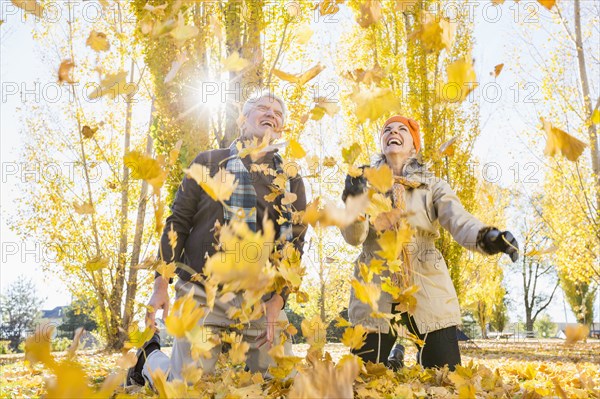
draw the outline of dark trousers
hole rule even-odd
[[[410,332],[418,337],[425,342],[425,346],[418,346],[419,350],[417,359],[422,366],[426,368],[431,368],[442,367],[447,364],[452,372],[455,370],[455,366],[461,364],[460,350],[458,345],[457,332],[456,326],[444,328],[424,334],[419,333],[413,318],[404,313],[401,322]],[[391,330],[387,334],[371,333],[367,335],[365,343],[360,349],[352,350],[353,353],[361,357],[365,362],[370,361],[374,363],[379,361],[387,365],[388,356],[396,341],[396,336]]]

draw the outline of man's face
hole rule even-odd
[[[280,103],[276,100],[267,96],[262,98],[252,105],[250,112],[247,115],[242,127],[242,137],[249,139],[256,138],[260,140],[269,132],[271,139],[272,140],[280,137],[283,126],[283,110]]]

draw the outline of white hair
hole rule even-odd
[[[257,102],[264,98],[268,98],[272,101],[274,100],[278,101],[281,106],[282,110],[282,121],[284,125],[287,115],[287,108],[283,99],[283,98],[275,94],[267,89],[256,91],[256,92],[249,96],[243,106],[242,111],[243,116],[247,116],[254,107]]]

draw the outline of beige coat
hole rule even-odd
[[[417,188],[406,188],[404,195],[408,217],[408,222],[416,232],[407,250],[414,272],[414,283],[420,287],[415,296],[417,303],[413,316],[421,333],[425,333],[451,326],[461,324],[461,315],[456,292],[451,280],[447,266],[441,254],[434,245],[434,240],[439,237],[439,229],[440,225],[450,232],[454,239],[465,248],[483,253],[481,246],[477,243],[479,231],[486,226],[464,209],[455,193],[445,181],[434,176],[413,158],[405,168],[404,174],[407,179],[423,183]],[[350,244],[355,246],[362,245],[362,251],[355,263],[354,275],[360,282],[359,262],[369,264],[379,247],[376,241],[377,235],[368,220],[355,222],[342,230],[343,237]],[[390,330],[386,321],[369,317],[372,311],[369,305],[358,300],[352,289],[349,306],[349,319],[354,324],[361,324],[366,327],[386,333]],[[380,312],[392,313],[392,296],[382,291],[378,304]],[[375,275],[373,282],[380,283],[380,276]]]

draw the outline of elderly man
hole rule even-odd
[[[286,190],[296,194],[297,198],[292,205],[282,206],[283,193],[270,203],[264,197],[272,193],[274,174],[263,173],[259,168],[253,168],[251,164],[266,165],[276,172],[282,173],[282,159],[275,148],[259,154],[260,158],[254,161],[248,156],[240,158],[236,144],[239,140],[244,147],[255,138],[261,140],[268,134],[272,142],[279,137],[286,118],[286,109],[283,99],[270,93],[263,91],[252,97],[244,105],[242,111],[244,118],[240,131],[240,136],[229,148],[206,151],[199,154],[193,162],[206,166],[213,177],[221,167],[234,175],[238,184],[226,207],[214,200],[191,178],[185,176],[172,205],[172,215],[167,218],[160,246],[163,261],[183,263],[177,269],[178,280],[175,286],[176,295],[179,299],[193,291],[193,297],[201,307],[207,307],[207,294],[204,286],[191,277],[196,273],[202,273],[207,258],[216,252],[215,226],[226,224],[236,217],[235,211],[244,211],[246,223],[252,230],[261,231],[263,218],[271,220],[275,227],[275,236],[291,242],[301,251],[306,226],[292,224],[280,217],[283,209],[300,211],[306,208],[305,187],[300,176],[289,179]],[[208,373],[213,373],[221,348],[220,344],[215,346],[209,359],[202,358],[196,362],[191,358],[191,343],[184,338],[175,340],[171,358],[160,351],[159,337],[156,333],[138,352],[138,362],[128,373],[128,384],[144,384],[145,380],[151,383],[150,370],[162,369],[172,379],[180,378],[183,366],[194,363]],[[243,339],[251,345],[247,355],[246,364],[250,371],[266,373],[268,367],[275,363],[267,353],[271,345],[279,343],[279,329],[277,321],[288,320],[283,310],[286,294],[274,292],[264,297],[264,313],[261,318],[247,326],[242,332]],[[237,322],[226,315],[229,307],[241,304],[241,294],[226,304],[217,299],[212,310],[200,320],[200,324],[209,328],[211,332],[218,335]],[[148,305],[151,310],[147,314],[147,322],[154,326],[155,311],[162,309],[164,318],[169,312],[168,280],[157,274],[154,283],[154,290]],[[177,243],[172,247],[167,233],[172,230],[177,233]],[[286,352],[291,355],[291,343],[286,342]]]

